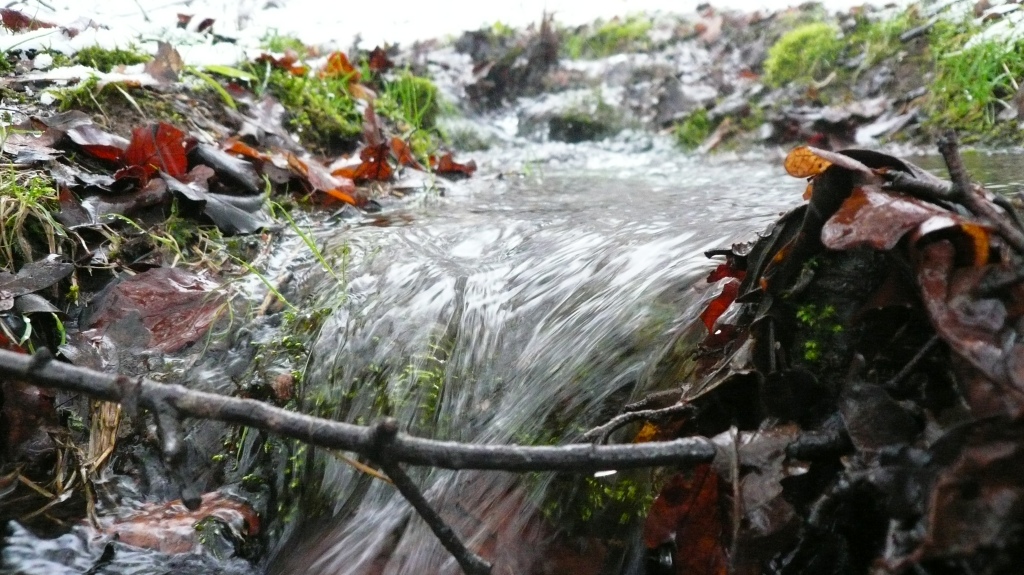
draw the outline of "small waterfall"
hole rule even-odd
[[[698,341],[704,328],[695,319],[709,294],[702,279],[712,266],[702,252],[749,237],[800,198],[775,166],[744,164],[740,182],[736,163],[721,162],[697,167],[696,161],[676,157],[675,164],[624,177],[594,168],[509,181],[483,180],[444,198],[431,198],[388,227],[365,227],[331,243],[346,252],[345,284],[327,278],[315,288],[335,308],[316,341],[306,380],[306,410],[345,421],[367,423],[385,414],[396,418],[405,432],[422,436],[466,442],[540,444],[574,442],[584,431],[609,419],[624,404],[677,383],[656,366],[681,340]],[[631,571],[637,565],[640,522],[650,471],[617,474],[606,478],[409,469],[429,499],[467,543],[495,564],[494,573],[542,573]],[[281,543],[269,570],[273,573],[459,573],[455,563],[392,486],[333,454],[315,453],[299,481],[307,488],[299,521]]]

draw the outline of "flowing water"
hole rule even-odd
[[[786,177],[777,158],[758,156],[738,161],[686,158],[670,149],[645,151],[555,145],[532,150],[532,161],[515,176],[495,177],[485,169],[475,179],[331,242],[333,251],[345,250],[344,278],[328,278],[314,287],[337,309],[322,328],[307,375],[308,408],[345,421],[369,421],[383,413],[394,416],[408,433],[442,439],[487,443],[566,443],[615,414],[620,405],[674,384],[656,365],[681,337],[702,335],[696,317],[709,292],[703,279],[714,264],[702,252],[750,237],[800,200],[803,182]],[[560,542],[548,525],[553,512],[594,520],[609,505],[618,515],[599,520],[621,545],[637,529],[626,492],[633,476],[572,481],[544,473],[523,478],[503,473],[417,470],[414,477],[458,533],[496,562],[495,573],[563,572],[574,561],[592,561],[622,570],[637,558],[627,549],[596,548],[592,537]],[[394,488],[335,457],[322,455],[302,481],[328,497],[312,497],[305,505],[325,515],[285,538],[270,571],[274,573],[458,573],[457,567],[419,518],[409,519],[409,508]],[[497,170],[510,166],[482,160]]]
[[[741,158],[690,158],[657,141],[628,136],[600,144],[535,144],[474,155],[482,167],[475,178],[449,186],[444,195],[429,192],[359,224],[325,224],[316,232],[334,273],[310,268],[302,284],[313,305],[331,310],[314,344],[303,393],[306,411],[351,422],[367,423],[385,414],[396,417],[404,431],[420,436],[481,443],[566,444],[651,391],[677,385],[686,350],[704,334],[697,314],[714,291],[703,280],[714,264],[702,252],[752,238],[783,211],[800,203],[804,184],[783,174],[780,152],[751,153]],[[642,558],[639,531],[651,472],[641,471],[598,477],[409,469],[430,500],[468,545],[495,563],[494,573],[634,572]],[[274,574],[457,573],[459,568],[393,487],[336,453],[297,453],[290,481],[301,500],[285,505],[286,521],[277,518],[269,558],[258,570]],[[96,565],[102,551],[77,531],[53,541],[40,540],[15,527],[7,542],[4,567],[19,573],[74,573]],[[177,572],[250,572],[244,562],[203,556],[189,564],[164,556],[124,550],[101,573],[166,573],[172,560]],[[984,183],[1014,187],[1022,180],[1017,156],[967,157],[968,164]],[[933,157],[921,163],[940,171]]]

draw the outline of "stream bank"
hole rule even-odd
[[[532,34],[494,27],[445,45],[427,43],[404,50],[317,53],[288,38],[269,38],[266,56],[238,66],[178,70],[179,82],[159,83],[157,69],[141,64],[148,85],[117,61],[108,74],[60,93],[71,109],[54,115],[38,94],[58,74],[49,67],[25,82],[42,53],[17,54],[11,90],[29,107],[4,149],[18,164],[19,195],[43,199],[33,218],[64,211],[76,251],[66,248],[78,275],[67,276],[69,262],[27,256],[47,251],[34,244],[9,266],[15,325],[10,344],[58,347],[71,361],[251,397],[340,418],[404,413],[411,430],[529,443],[569,439],[614,413],[623,396],[645,392],[638,373],[682,331],[692,349],[697,312],[712,294],[688,291],[708,267],[699,253],[760,229],[796,199],[781,191],[781,171],[756,150],[716,165],[681,155],[662,131],[709,151],[807,140],[839,146],[898,117],[907,124],[884,137],[925,143],[924,101],[880,93],[885,101],[864,112],[841,107],[850,79],[824,64],[778,89],[765,88],[766,63],[752,55],[759,45],[766,55],[787,28],[833,18],[813,7],[763,17],[703,13],[697,22],[645,26],[643,18],[567,32],[548,20]],[[39,464],[35,481],[20,467],[4,478],[25,506],[13,515],[49,521],[48,536],[99,509],[91,532],[81,523],[63,540],[68,568],[123,570],[136,559],[155,569],[180,560],[199,573],[234,555],[228,567],[244,572],[269,561],[287,573],[289,546],[331,526],[320,563],[348,569],[346,535],[368,543],[367,570],[399,546],[434,566],[448,557],[420,526],[398,543],[380,537],[374,522],[392,537],[412,521],[389,488],[368,478],[350,461],[251,431],[204,422],[192,431],[184,482],[160,463],[153,425],[128,425],[115,409],[27,389],[4,391],[9,430],[45,430],[10,442]],[[651,503],[655,492],[558,480],[570,512],[593,512],[590,495],[610,510],[605,528]],[[507,504],[547,486],[504,478],[474,482],[478,506],[463,521],[490,514],[490,503]],[[183,483],[190,494],[228,491],[197,512],[163,503],[181,496]],[[18,561],[45,555],[51,547],[16,527]],[[598,539],[584,528],[582,539],[559,539],[552,556],[580,559],[568,551]],[[538,527],[560,509],[539,507],[526,521],[543,541],[551,534]],[[169,161],[127,152],[150,147],[188,152]],[[173,547],[151,538],[167,522],[182,534]],[[428,109],[451,93],[469,114]],[[424,473],[453,499],[459,494],[443,473]],[[23,308],[15,299],[36,293],[54,307]],[[677,26],[680,34],[662,45],[646,34]],[[333,388],[306,388],[308,365]],[[475,171],[462,156],[477,158],[487,175],[448,183]],[[63,411],[11,425],[12,415],[50,413],[55,403]],[[457,395],[467,381],[482,385],[475,398]],[[447,145],[464,150],[457,159],[433,152]],[[149,61],[175,69],[173,51]],[[544,395],[530,391],[550,384],[551,373],[565,376]],[[780,139],[756,139],[778,121]],[[546,418],[526,407],[549,399]],[[157,311],[137,305],[156,292]],[[886,67],[902,62],[899,52],[880,59]],[[853,37],[857,15],[838,28]],[[400,63],[392,72],[373,68],[391,59]],[[252,90],[271,87],[277,104]],[[480,365],[496,349],[505,361]],[[211,286],[213,276],[242,296]],[[118,532],[123,542],[89,539]],[[72,293],[91,310],[80,317]],[[734,186],[738,168],[752,184]],[[913,84],[914,72],[889,74]],[[157,552],[124,552],[127,543]],[[638,543],[611,539],[618,551]],[[335,107],[329,94],[352,96]],[[650,187],[637,192],[638,171]],[[481,334],[494,348],[474,347]],[[560,430],[532,427],[541,419]],[[109,543],[117,560],[102,559]],[[189,135],[177,140],[175,123]]]

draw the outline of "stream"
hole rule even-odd
[[[307,377],[307,409],[342,420],[367,422],[386,412],[409,433],[441,439],[486,443],[566,443],[612,416],[624,404],[673,385],[672,370],[663,369],[680,339],[697,341],[704,329],[696,319],[705,298],[715,295],[702,280],[714,265],[702,252],[750,238],[800,199],[803,184],[786,176],[777,161],[688,158],[667,147],[615,142],[605,145],[544,144],[531,147],[527,161],[504,149],[476,159],[484,166],[476,178],[455,185],[442,197],[429,194],[412,207],[391,214],[356,232],[328,240],[328,253],[345,251],[344,291],[331,275],[308,287],[339,308],[326,322],[315,345]],[[495,561],[494,573],[557,573],[594,560],[615,572],[637,560],[635,507],[651,494],[622,495],[639,484],[634,473],[586,478],[416,469],[413,476],[457,532]],[[320,518],[293,526],[270,564],[270,573],[458,573],[456,564],[394,489],[342,460],[322,453],[301,483],[319,486],[302,516]],[[588,536],[561,541],[547,524],[554,514],[561,520],[586,519]],[[595,527],[611,542],[595,548]],[[585,501],[603,492],[610,501]]]
[[[403,431],[420,436],[467,442],[539,444],[569,443],[648,393],[677,385],[688,367],[686,352],[705,335],[697,314],[716,291],[702,280],[714,265],[702,252],[752,238],[787,209],[800,203],[804,184],[785,175],[777,149],[708,158],[682,155],[665,140],[629,134],[601,143],[513,146],[472,154],[482,169],[473,178],[420,194],[357,223],[324,222],[313,230],[331,273],[314,262],[299,272],[299,291],[313,307],[332,309],[314,342],[302,392],[302,408],[309,413],[365,424],[387,414],[397,419]],[[644,552],[640,533],[652,470],[586,477],[407,468],[432,503],[467,544],[494,563],[493,573],[641,572]],[[340,454],[298,450],[289,483],[297,494],[278,518],[258,572],[344,574],[461,573],[455,562],[392,486]],[[6,542],[4,573],[202,573],[252,573],[250,566],[239,559],[173,559],[150,552],[119,552],[114,561],[93,570],[102,550],[74,533],[43,541],[16,527]],[[973,155],[965,159],[980,181],[1014,192],[1021,180],[1018,157]],[[937,158],[914,159],[938,172]]]

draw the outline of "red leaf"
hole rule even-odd
[[[360,81],[360,74],[356,68],[352,65],[346,55],[341,52],[333,52],[328,58],[326,66],[319,74],[321,78],[342,78],[351,84]]]
[[[731,280],[725,283],[721,293],[711,301],[706,309],[701,313],[700,317],[707,328],[709,333],[713,334],[715,324],[720,316],[725,312],[737,297],[740,282],[736,280]]]
[[[386,51],[378,46],[369,54],[368,65],[370,70],[375,73],[380,73],[392,69],[394,66],[394,62],[390,60]]]
[[[185,143],[185,133],[170,124],[161,122],[153,125],[136,128],[133,132],[132,139],[124,154],[124,161],[127,166],[142,166],[150,176],[159,170],[179,179],[185,176],[188,170]]]
[[[33,31],[42,28],[54,28],[54,24],[37,20],[13,9],[4,8],[0,10],[0,16],[3,26],[14,32]]]
[[[451,153],[449,152],[438,158],[432,155],[430,158],[430,164],[433,170],[438,174],[443,176],[470,177],[477,169],[475,162],[472,160],[465,164],[461,164],[454,161]]]
[[[142,322],[151,333],[150,342],[140,342],[140,345],[154,347],[165,353],[173,352],[201,338],[219,315],[224,299],[215,283],[204,277],[178,268],[153,268],[123,281],[114,286],[96,308],[89,320],[88,330],[98,330],[92,335],[100,335],[112,324],[134,312],[138,313]]]
[[[695,468],[689,477],[679,473],[670,479],[653,503],[644,526],[644,542],[649,549],[655,549],[671,541],[675,541],[676,547],[674,566],[677,574],[725,575],[728,570],[728,562],[722,541],[724,533],[722,515],[719,503],[719,477],[709,464],[701,464]]]
[[[128,140],[105,131],[92,124],[85,124],[68,129],[66,133],[69,138],[85,152],[98,159],[114,162],[120,161],[129,144]]]
[[[728,263],[724,263],[716,267],[709,275],[706,280],[709,283],[713,283],[725,278],[735,278],[741,280],[745,278],[745,271],[736,269]]]

